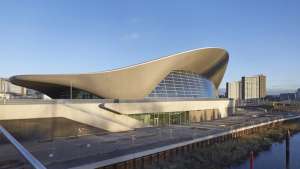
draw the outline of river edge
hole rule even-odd
[[[258,131],[256,133],[242,136],[236,139],[229,140],[220,144],[216,144],[203,148],[194,151],[167,161],[164,161],[157,165],[148,167],[146,168],[153,169],[197,169],[201,168],[210,169],[228,169],[234,166],[240,165],[244,162],[249,159],[249,155],[252,150],[255,157],[261,152],[269,150],[274,143],[278,142],[282,142],[285,138],[287,131],[290,129],[291,137],[296,133],[300,132],[300,120],[294,120],[290,121],[279,123],[273,126],[268,126],[264,127]]]

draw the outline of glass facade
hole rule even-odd
[[[161,81],[153,91],[149,94],[148,98],[182,98],[216,98],[216,90],[213,83],[209,80],[198,74],[191,72],[179,70],[175,70],[168,74],[166,78]]]
[[[158,126],[171,125],[175,125],[188,124],[189,122],[189,112],[159,112],[155,113],[151,113],[139,114],[134,114],[128,115],[128,116],[136,119],[142,122],[146,125],[151,126]]]
[[[80,90],[81,89],[72,88],[72,99],[101,99],[101,98],[86,91]],[[62,99],[70,99],[71,96],[70,91],[71,93],[70,89],[66,88],[66,90],[64,90],[60,93],[59,94],[59,98]]]
[[[216,119],[220,119],[221,115],[218,109],[206,109],[204,110],[183,111],[175,112],[157,112],[151,113],[137,114],[133,114],[127,115],[130,117],[136,119],[140,121],[147,126],[158,126],[179,125],[187,125],[191,123],[214,120]]]

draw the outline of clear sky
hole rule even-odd
[[[229,66],[221,87],[225,86],[225,81],[239,80],[242,75],[253,75],[261,73],[268,75],[268,87],[274,89],[292,89],[300,87],[300,0],[250,0],[246,1],[238,0],[108,0],[42,0],[36,1],[24,0],[0,0],[0,77],[7,77],[17,74],[66,73],[94,72],[122,67],[154,59],[174,53],[201,47],[221,47],[227,49],[230,54]]]

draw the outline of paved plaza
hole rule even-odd
[[[54,168],[56,169],[73,167],[95,162],[113,158],[124,155],[149,150],[155,148],[178,143],[228,131],[243,127],[279,119],[299,116],[299,113],[268,113],[257,111],[243,111],[234,116],[231,116],[227,118],[210,121],[180,125],[162,126],[137,129],[133,131],[115,133],[111,133],[103,131],[99,132],[95,131],[86,135],[78,136],[58,137],[51,140],[33,140],[21,142],[25,148],[26,148],[39,160],[48,168]],[[0,151],[6,153],[0,153],[0,159],[5,159],[7,160],[16,158],[17,153],[12,146],[6,143],[7,144],[0,144]]]

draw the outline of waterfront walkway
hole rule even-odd
[[[32,141],[22,142],[23,145],[39,160],[48,168],[53,168],[57,169],[62,168],[92,168],[101,167],[114,164],[115,163],[129,160],[153,154],[170,149],[194,143],[217,136],[221,136],[227,134],[256,126],[289,119],[300,118],[300,113],[282,113],[278,112],[274,113],[268,113],[256,111],[245,111],[233,116],[218,120],[175,126],[153,127],[137,129],[133,131],[116,133],[95,133],[78,137],[68,137],[55,138],[54,140],[42,142]],[[4,154],[0,153],[0,159],[8,158],[13,155],[8,153]],[[6,144],[0,145],[0,150],[2,151],[9,152]]]

